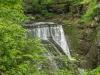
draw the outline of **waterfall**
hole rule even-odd
[[[51,52],[55,52],[52,50],[52,47],[56,48],[54,46],[60,47],[60,48],[64,53],[65,54],[67,55],[70,60],[75,60],[71,58],[71,56],[69,48],[67,41],[68,42],[67,40],[69,40],[65,38],[64,30],[63,29],[62,25],[56,24],[52,22],[37,22],[26,26],[28,29],[28,35],[27,33],[28,37],[33,37],[31,38],[36,37],[40,39],[49,42],[45,44],[49,44],[48,45],[49,48],[50,44],[56,43],[58,45],[50,45],[52,46],[48,49],[51,50],[53,51]],[[58,69],[58,67],[55,61],[56,60],[53,60],[54,55],[53,54],[48,52],[46,55],[52,64],[53,69],[56,70]],[[78,68],[79,74],[79,75],[83,75],[84,73],[84,69]],[[57,51],[57,47],[55,50]],[[58,53],[59,54],[60,54],[59,50]]]
[[[65,37],[62,25],[58,25],[52,22],[39,22],[32,24],[33,28],[30,29],[29,32],[30,33],[31,33],[33,37],[37,37],[41,39],[42,40],[50,40],[51,39],[52,40],[62,48],[63,52],[67,55],[70,60],[71,58],[70,52],[67,41]]]
[[[62,48],[65,53],[69,58],[70,60],[71,58],[70,52],[67,41],[66,40],[62,26],[63,25],[59,25],[55,27],[50,27],[51,35],[53,40]]]

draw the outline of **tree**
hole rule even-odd
[[[22,27],[22,23],[26,17],[23,12],[23,6],[22,8],[23,1],[21,0],[0,0],[0,74],[9,75],[28,75],[32,74],[33,70],[38,70],[36,66],[36,63],[33,63],[38,60],[43,59],[42,52],[44,49],[40,43],[41,42],[37,39],[28,39],[25,37],[26,33],[26,30]]]

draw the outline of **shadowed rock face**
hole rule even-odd
[[[99,43],[100,39],[99,34],[100,36],[99,32],[100,28],[98,28],[96,24],[94,25],[89,24],[91,25],[87,24],[87,25],[82,24],[80,24],[76,26],[75,25],[71,27],[67,28],[68,29],[73,29],[68,32],[69,34],[69,36],[71,40],[71,44],[73,49],[75,49],[75,54],[78,54],[78,59],[80,59],[80,66],[87,69],[92,68],[94,68],[100,65],[99,62],[100,64],[100,55],[99,57],[100,53],[100,49],[98,47],[100,47],[99,45],[97,48],[97,44]]]
[[[98,64],[98,50],[96,44],[97,39],[96,41],[97,36],[96,38],[97,32],[97,30],[94,26],[92,29],[90,25],[90,27],[86,27],[84,30],[83,28],[84,34],[82,33],[81,35],[84,35],[85,34],[86,35],[81,37],[83,37],[82,40],[84,41],[81,41],[80,47],[80,51],[84,54],[81,54],[85,57],[84,58],[83,60],[84,60],[82,64],[84,68],[94,68],[98,66],[97,62]]]
[[[35,5],[34,4],[32,4],[32,0],[29,0],[27,1],[27,0],[24,0],[25,3],[24,7],[25,7],[25,12],[26,14],[40,14],[45,11],[50,13],[51,12],[51,13],[62,14],[69,12],[70,9],[68,4],[66,5],[66,1],[65,0],[58,0],[57,1],[55,0],[52,3],[49,4],[43,0],[43,1],[39,0],[37,1],[37,4]],[[38,6],[40,6],[38,7]],[[37,6],[36,5],[37,5]]]

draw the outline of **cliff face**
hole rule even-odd
[[[65,2],[67,1],[61,1],[61,0],[53,2],[54,3],[49,3],[45,4],[47,3],[38,2],[39,6],[35,6],[34,3],[33,5],[31,0],[29,1],[31,2],[26,2],[25,11],[26,14],[30,14],[34,15],[34,20],[44,20],[42,19],[46,20],[58,22],[64,23],[64,27],[65,33],[69,36],[69,40],[71,47],[71,52],[73,56],[74,57],[79,60],[80,64],[78,65],[84,68],[94,68],[100,65],[100,29],[99,18],[100,20],[99,14],[99,10],[98,13],[92,16],[92,20],[89,22],[90,21],[85,22],[81,21],[82,15],[85,14],[86,11],[89,4],[80,4],[74,5],[69,1]],[[38,17],[37,15],[38,13]]]
[[[96,35],[100,35],[98,34],[99,28],[98,30],[99,25],[98,27],[96,23],[94,26],[92,26],[88,24],[84,25],[85,24],[77,24],[79,25],[74,24],[74,25],[67,26],[65,30],[66,32],[69,36],[70,41],[72,50],[73,57],[74,55],[77,59],[81,59],[79,60],[80,62],[80,66],[84,68],[94,68],[98,66],[100,62],[99,61],[100,57],[99,59],[99,55],[100,51],[99,53],[99,47],[98,49],[97,45],[99,41],[98,42],[99,38],[98,40],[96,39],[100,37]]]

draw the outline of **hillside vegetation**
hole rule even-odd
[[[0,0],[0,75],[76,75],[78,74],[77,67],[80,67],[86,69],[84,75],[100,75],[100,27],[100,1],[98,0]],[[50,68],[49,59],[43,54],[48,51],[46,49],[38,38],[31,38],[29,39],[25,37],[27,32],[27,31],[23,26],[26,22],[30,23],[35,21],[51,21],[64,24],[64,28],[65,34],[69,36],[70,43],[72,52],[71,51],[72,56],[78,61],[70,61],[67,57],[63,56],[57,58],[58,61],[67,65],[63,65],[66,66],[62,68],[57,71],[53,71],[51,67]],[[41,64],[46,66],[42,69],[39,69]]]

